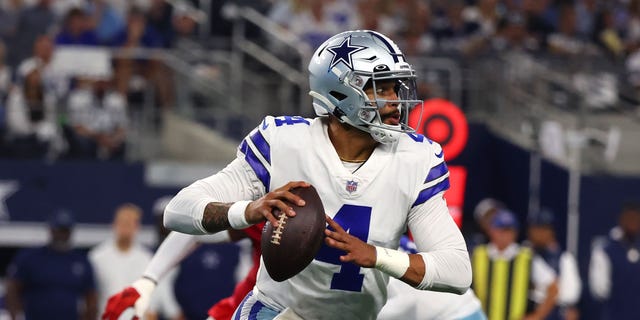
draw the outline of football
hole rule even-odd
[[[303,188],[296,188],[291,191],[304,199],[306,204],[301,207],[291,203],[287,202],[296,212],[296,216],[290,217],[284,214],[279,210],[274,210],[274,214],[280,223],[277,229],[269,222],[266,223],[262,231],[261,240],[262,255],[265,266],[270,277],[279,282],[286,280],[299,273],[313,260],[323,241],[326,226],[324,209],[320,198],[315,188],[312,186]]]

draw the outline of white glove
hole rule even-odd
[[[149,306],[151,296],[157,284],[148,278],[144,277],[137,280],[131,285],[140,295],[140,296],[134,305],[135,315],[142,319],[144,314],[147,310]]]

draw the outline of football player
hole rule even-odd
[[[464,294],[471,284],[471,267],[464,239],[449,213],[442,193],[449,187],[448,172],[441,147],[407,126],[407,115],[413,106],[423,107],[416,96],[415,73],[395,43],[385,36],[373,31],[359,30],[341,33],[330,38],[316,50],[309,65],[311,94],[317,117],[312,119],[295,116],[267,116],[240,144],[236,159],[220,172],[197,181],[183,189],[168,203],[164,218],[165,225],[172,230],[193,234],[214,233],[228,228],[241,229],[267,220],[278,226],[272,211],[278,209],[290,216],[296,215],[284,200],[304,206],[304,200],[290,192],[291,188],[313,185],[319,193],[328,216],[325,243],[309,266],[297,275],[280,283],[271,279],[267,272],[259,271],[256,285],[236,310],[235,319],[273,319],[282,313],[305,319],[374,319],[387,298],[386,285],[391,275],[419,289]],[[397,250],[401,235],[408,229],[412,232],[419,253],[409,254]]]

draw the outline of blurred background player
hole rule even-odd
[[[135,313],[140,317],[144,314],[149,304],[149,299],[154,296],[157,283],[162,283],[167,275],[188,255],[192,253],[203,243],[218,243],[241,240],[247,238],[251,240],[253,265],[244,278],[235,287],[232,295],[219,301],[208,310],[200,315],[191,315],[192,318],[204,318],[206,313],[211,320],[228,320],[247,293],[251,291],[256,282],[256,276],[260,263],[260,243],[263,224],[258,224],[242,230],[233,230],[223,231],[213,235],[201,236],[188,235],[175,232],[170,233],[160,246],[147,266],[142,277],[121,291],[109,298],[106,308],[102,310],[102,319],[109,320],[117,320],[129,307],[135,307]],[[198,274],[201,278],[219,274],[214,271],[209,274]],[[209,292],[221,289],[214,286],[205,287]]]
[[[578,319],[579,317],[577,306],[581,295],[582,285],[576,260],[572,254],[562,249],[556,238],[554,220],[555,222],[554,214],[547,209],[544,209],[529,216],[528,221],[528,240],[535,254],[539,256],[555,271],[558,276],[558,291],[557,306],[546,319],[550,320],[557,319]]]
[[[8,267],[7,292],[6,300],[11,320],[25,319],[30,320],[47,319],[92,320],[96,318],[96,294],[93,269],[85,253],[72,247],[71,237],[74,225],[74,218],[69,211],[59,210],[51,215],[49,221],[49,242],[43,247],[24,249],[19,252]]]
[[[592,295],[604,304],[601,319],[635,319],[638,315],[638,306],[640,306],[640,277],[637,276],[640,272],[640,205],[636,203],[628,203],[623,206],[619,217],[618,226],[614,228],[605,241],[594,246],[589,267],[589,282]]]
[[[514,319],[544,319],[550,314],[555,305],[557,297],[557,276],[553,269],[546,264],[543,259],[534,254],[530,248],[521,246],[517,242],[519,224],[514,214],[505,209],[500,209],[494,215],[488,230],[489,244],[477,246],[472,252],[473,276],[473,289],[480,300],[489,320]]]
[[[119,206],[115,211],[112,224],[113,237],[91,249],[89,253],[89,259],[95,271],[98,292],[99,310],[103,310],[109,296],[119,291],[141,276],[152,255],[150,251],[135,240],[139,230],[142,211],[137,205],[126,203]]]

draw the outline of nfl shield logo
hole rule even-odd
[[[346,191],[350,193],[352,193],[356,191],[357,189],[358,183],[355,181],[347,181],[346,186]]]

